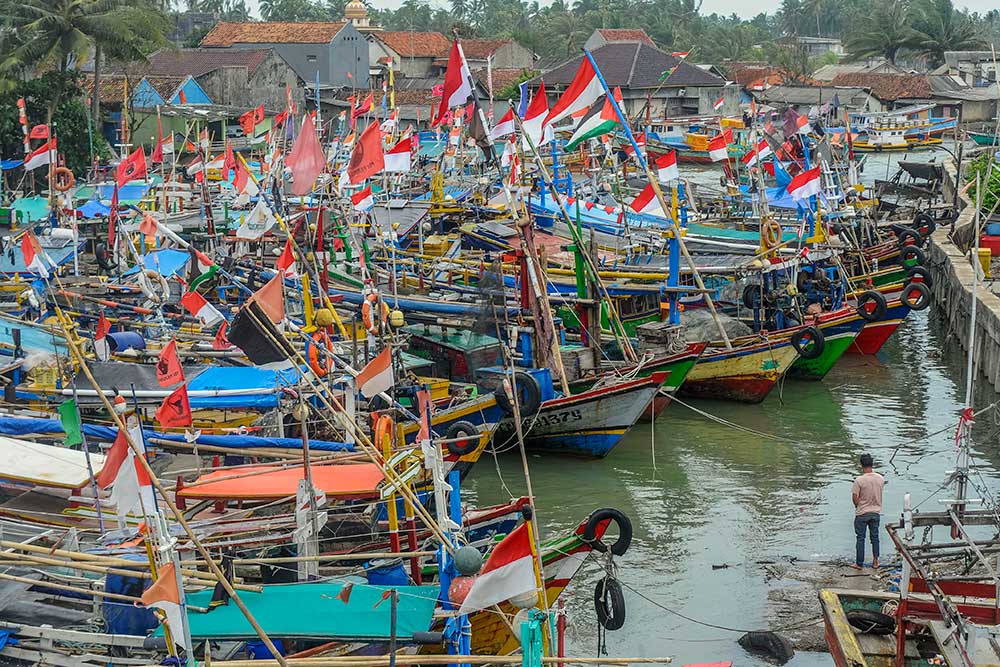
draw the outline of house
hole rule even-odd
[[[696,115],[711,115],[718,114],[734,116],[739,114],[739,88],[714,74],[649,45],[644,41],[607,43],[591,52],[608,85],[621,88],[626,113],[634,117],[648,112],[651,117],[659,119]],[[579,68],[584,56],[578,56],[530,80],[529,85],[535,91],[543,80],[552,104],[571,82]],[[720,98],[724,103],[718,112],[714,107]]]
[[[648,46],[656,48],[656,45],[644,30],[636,28],[637,29],[596,29],[588,38],[584,44],[584,48],[589,51],[593,51],[607,44],[621,43],[640,42]]]
[[[773,86],[796,83],[808,85],[813,82],[809,79],[796,75],[783,69],[766,64],[753,62],[749,63],[732,61],[724,64],[724,69],[727,77],[736,83],[747,93],[764,90]]]
[[[913,105],[934,103],[934,95],[928,76],[919,74],[897,75],[893,74],[857,73],[840,74],[831,82],[833,86],[846,86],[866,89],[878,100],[885,111]]]
[[[369,84],[369,47],[364,35],[350,22],[266,22],[238,23],[220,22],[200,41],[203,48],[236,50],[245,49],[273,49],[295,72],[302,81],[312,84],[317,80],[321,88],[357,86],[366,89]]]
[[[778,85],[750,93],[759,105],[766,105],[779,110],[791,108],[805,114],[813,107],[820,107],[831,102],[836,98],[841,107],[851,111],[862,112],[876,112],[884,110],[883,104],[863,87],[840,86]]]
[[[536,57],[534,53],[511,38],[505,39],[461,39],[462,50],[470,69],[474,71],[480,68],[486,68],[488,62],[492,68],[512,70],[532,70]]]
[[[864,63],[848,63],[823,65],[812,74],[812,79],[821,82],[832,82],[838,75],[858,73],[869,74],[907,74],[904,70],[890,63],[884,59],[877,59],[872,62]]]
[[[990,51],[945,51],[944,56],[945,63],[932,73],[937,74],[947,74],[960,76],[969,87],[985,87],[997,82],[997,71],[996,56]]]
[[[434,62],[440,59],[447,59],[452,43],[440,32],[404,32],[382,31],[370,33],[368,39],[370,45],[368,66],[376,71],[391,61],[394,73],[407,77],[419,78],[437,75],[438,65]]]
[[[846,51],[840,39],[836,38],[804,36],[797,36],[789,38],[787,41],[801,49],[809,58],[825,56],[828,53],[832,53],[838,57],[842,57],[846,55]]]

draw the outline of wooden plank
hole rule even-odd
[[[829,623],[839,643],[847,664],[858,665],[867,665],[866,661],[859,645],[853,629],[846,616],[837,591],[826,589],[822,589],[819,594],[820,600]]]
[[[140,636],[97,633],[61,629],[52,627],[22,625],[0,621],[0,629],[7,630],[20,637],[33,637],[65,641],[102,644],[110,646],[118,646],[142,649],[145,638]]]

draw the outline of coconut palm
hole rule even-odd
[[[866,21],[864,26],[848,38],[845,45],[852,59],[861,59],[876,56],[884,57],[890,63],[894,65],[900,51],[908,46],[912,38],[912,32],[909,28],[910,8],[906,0],[880,0],[871,7],[870,20]]]
[[[908,45],[914,52],[927,58],[929,67],[935,67],[944,63],[944,52],[949,51],[974,50],[983,46],[983,41],[975,23],[967,13],[956,10],[950,0],[923,0],[920,4],[915,6],[914,17]]]

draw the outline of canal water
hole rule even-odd
[[[886,476],[883,522],[898,518],[905,492],[924,509],[939,509],[937,499],[951,497],[942,485],[955,460],[955,427],[965,399],[965,355],[934,309],[910,315],[877,358],[844,357],[822,382],[787,381],[760,406],[695,400],[672,404],[654,425],[639,424],[605,460],[592,461],[532,456],[529,461],[543,538],[572,528],[594,509],[614,506],[630,516],[636,533],[630,551],[617,561],[628,610],[625,628],[605,635],[609,656],[673,656],[676,665],[730,660],[738,665],[765,665],[735,643],[743,630],[768,628],[774,605],[768,598],[789,582],[774,576],[773,562],[791,569],[851,562],[854,547],[853,514],[850,491],[862,452],[873,453],[877,470]],[[597,562],[589,562],[565,594],[570,615],[568,655],[596,656],[598,644],[592,593],[603,572]],[[506,455],[496,463],[485,457],[465,482],[472,500],[492,504],[526,492],[519,457]],[[988,412],[978,417],[974,430],[976,462],[990,490],[1000,481],[1000,454],[995,445],[1000,426],[1000,413]],[[789,665],[795,667],[831,666],[829,654],[800,651]],[[974,404],[982,408],[1000,399],[987,383],[977,383]],[[808,602],[792,612],[792,620],[819,618],[819,602]],[[883,562],[893,551],[882,529]],[[846,578],[841,587],[856,588],[856,582]]]

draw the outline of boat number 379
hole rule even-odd
[[[536,419],[538,424],[542,426],[555,426],[560,424],[578,421],[582,419],[582,415],[580,409],[574,409],[560,412],[540,415]]]

